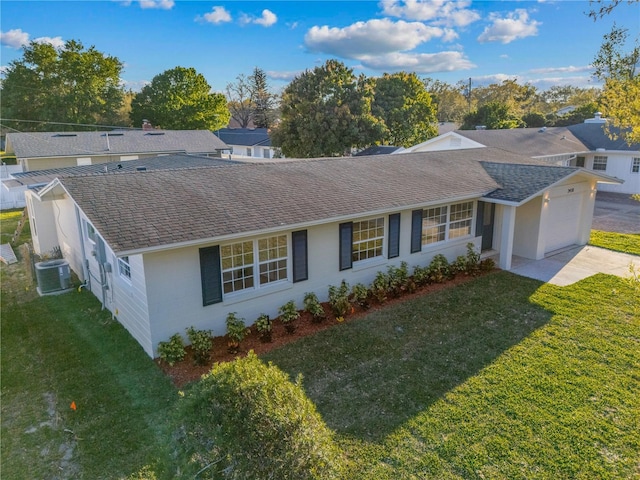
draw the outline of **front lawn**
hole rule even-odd
[[[291,374],[304,373],[304,388],[350,460],[349,479],[436,479],[635,478],[640,459],[640,308],[638,293],[627,280],[600,274],[568,287],[557,287],[501,271],[459,286],[397,304],[334,327],[263,356]],[[8,294],[2,281],[2,421],[1,464],[3,478],[120,478],[149,465],[160,479],[177,477],[172,420],[177,391],[125,330],[86,291],[20,302],[17,288]]]
[[[611,250],[640,256],[640,234],[626,234],[602,231],[598,230],[592,230],[590,237],[589,244],[595,246]]]
[[[305,389],[330,427],[336,431],[354,466],[351,478],[376,479],[420,478],[505,478],[630,478],[637,474],[640,457],[640,351],[640,323],[637,292],[625,280],[600,274],[568,287],[556,287],[503,272],[446,291],[426,296],[332,329],[264,356],[292,375],[303,373]]]

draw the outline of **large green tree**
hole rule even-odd
[[[429,78],[422,79],[426,89],[432,97],[432,103],[436,106],[437,114],[436,112],[438,122],[453,122],[461,125],[465,114],[469,113],[469,105],[467,96],[463,92],[467,86],[460,84],[454,86],[442,81]]]
[[[601,47],[593,63],[596,76],[605,81],[603,92],[600,98],[600,103],[603,112],[609,121],[606,127],[610,136],[614,138],[620,135],[629,144],[640,143],[640,76],[637,71],[637,67],[640,61],[640,46],[636,37],[634,47],[629,51],[624,51],[627,45],[628,30],[614,25],[610,33],[605,36]],[[614,130],[609,129],[610,126],[616,127],[620,133]]]
[[[465,116],[461,129],[466,130],[473,129],[481,125],[489,129],[507,129],[516,128],[524,126],[522,120],[516,115],[508,104],[497,102],[491,102],[482,106]]]
[[[22,131],[37,130],[58,130],[63,128],[58,123],[69,123],[68,129],[82,129],[82,125],[113,124],[118,122],[118,113],[123,107],[124,91],[120,81],[123,64],[118,58],[99,52],[93,46],[87,49],[78,41],[69,39],[62,48],[56,48],[50,44],[33,42],[25,46],[22,58],[9,63],[1,84],[1,114],[4,119],[28,120],[29,122],[12,122],[11,127]]]
[[[211,88],[204,77],[193,68],[175,67],[154,77],[149,85],[145,86],[132,101],[131,112],[131,118],[134,125],[139,127],[144,119],[149,120],[154,126],[166,129],[187,130],[205,129],[214,130],[225,126],[229,123],[230,115],[226,99],[223,94],[211,92]]]
[[[427,91],[423,82],[413,73],[400,72],[392,74],[386,74],[373,80],[374,84],[374,95],[371,109],[374,116],[381,120],[384,126],[383,135],[381,140],[382,144],[408,147],[425,141],[437,135],[435,108],[431,101],[431,97]]]
[[[371,114],[371,93],[369,83],[363,77],[357,78],[350,69],[337,60],[328,60],[325,64],[310,71],[306,71],[295,78],[283,91],[281,106],[281,122],[273,132],[272,139],[275,146],[279,147],[286,156],[303,158],[340,155],[349,154],[352,147],[369,145],[381,136],[380,124]]]
[[[253,105],[253,121],[255,126],[259,128],[269,128],[273,126],[276,120],[277,114],[277,96],[271,92],[268,84],[266,71],[256,67],[248,78],[249,82],[249,89],[251,93],[251,98]]]

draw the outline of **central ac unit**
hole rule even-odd
[[[70,289],[71,283],[70,272],[70,268],[67,260],[61,259],[35,263],[38,294],[43,295],[56,293]]]

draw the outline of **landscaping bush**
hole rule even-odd
[[[158,347],[158,353],[160,358],[172,367],[177,362],[183,360],[186,353],[182,336],[178,333],[176,333],[166,342],[159,342]]]
[[[428,267],[422,267],[418,265],[414,267],[413,276],[414,281],[417,286],[425,286],[430,282],[429,271]]]
[[[337,317],[343,317],[349,313],[352,307],[349,301],[349,284],[343,279],[339,287],[331,285],[329,287],[328,293],[329,301],[333,314]]]
[[[325,312],[316,294],[312,292],[307,292],[304,297],[304,310],[312,315],[312,321],[315,323],[319,323],[323,321],[326,317]]]
[[[340,477],[344,462],[330,431],[324,423],[315,406],[304,393],[301,375],[294,384],[285,373],[272,364],[264,364],[252,351],[248,356],[231,362],[218,364],[179,401],[178,416],[180,424],[180,450],[185,478],[193,478],[196,471],[198,479],[293,479],[298,480],[335,479]]]
[[[389,278],[384,272],[378,271],[371,286],[371,290],[372,294],[380,304],[386,302],[389,289]]]
[[[269,315],[262,313],[258,318],[254,324],[255,328],[259,335],[261,341],[267,343],[272,341],[272,323],[270,319]]]
[[[300,315],[293,300],[292,300],[283,305],[279,310],[280,317],[280,321],[284,324],[286,332],[291,334],[295,331],[296,327],[293,322],[298,319]]]
[[[210,360],[210,352],[212,345],[212,334],[210,330],[197,330],[192,326],[186,329],[189,340],[191,344],[194,355],[194,362],[198,365],[204,365]]]
[[[389,266],[387,270],[388,291],[392,296],[397,297],[405,293],[412,293],[415,289],[415,284],[408,271],[408,263],[402,260],[400,267]]]
[[[429,273],[429,281],[436,283],[442,283],[447,280],[451,278],[451,267],[446,257],[441,254],[436,254],[433,258],[429,265],[428,269]]]
[[[235,311],[228,314],[226,320],[226,324],[228,340],[228,348],[231,353],[237,353],[239,350],[240,343],[251,331],[247,329],[243,318],[237,318]]]
[[[358,304],[362,309],[368,309],[370,305],[369,302],[370,291],[368,287],[361,283],[357,283],[352,287],[351,294],[351,302]]]

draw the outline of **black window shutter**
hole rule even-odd
[[[476,230],[476,232],[475,236],[477,237],[482,236],[483,225],[484,219],[484,210],[485,202],[479,201],[477,203]]]
[[[388,250],[388,258],[394,258],[399,256],[400,236],[400,213],[398,213],[389,215],[389,227]]]
[[[423,209],[412,211],[412,219],[411,242],[411,253],[421,252],[422,246],[422,227]]]
[[[303,281],[308,279],[308,266],[307,243],[307,230],[298,231],[292,232],[292,260],[293,282]]]
[[[339,224],[339,247],[340,251],[339,256],[340,271],[352,268],[352,251],[353,241],[352,237],[353,233],[353,223],[350,222]]]
[[[200,256],[201,278],[202,286],[203,306],[212,304],[222,302],[222,284],[220,260],[220,253],[219,246],[213,246],[199,249]]]

